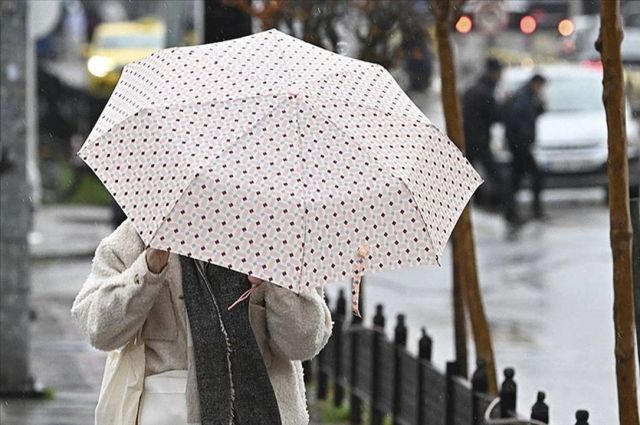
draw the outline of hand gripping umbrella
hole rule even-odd
[[[295,291],[353,277],[354,311],[357,315],[358,285],[365,269],[370,271],[436,263],[460,214],[481,179],[454,144],[425,117],[381,66],[341,56],[273,30],[238,39],[212,44],[162,50],[126,66],[116,88],[79,155],[92,168],[122,208],[146,245],[203,260],[256,276]]]

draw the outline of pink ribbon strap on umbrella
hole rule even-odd
[[[335,54],[273,30],[238,39],[209,45],[166,49],[126,66],[115,91],[80,153],[118,202],[147,245],[221,265],[297,291],[352,277],[355,270],[375,271],[436,262],[461,212],[481,180],[456,146],[425,117],[383,67]]]

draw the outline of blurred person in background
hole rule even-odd
[[[428,34],[419,26],[412,26],[403,32],[403,39],[402,46],[405,55],[404,62],[404,71],[408,74],[410,83],[410,89],[416,91],[424,91],[430,86],[432,77],[432,66],[433,56],[429,48],[428,41]]]
[[[490,147],[491,133],[491,126],[495,123],[502,120],[502,113],[501,108],[495,98],[495,89],[501,78],[503,65],[496,59],[490,58],[486,60],[484,72],[472,86],[464,93],[463,101],[464,132],[466,147],[466,154],[469,161],[474,165],[481,164],[486,177],[490,183],[490,193],[477,192],[476,200],[480,205],[494,206],[500,202],[504,205],[508,190],[505,179],[501,176]],[[513,218],[507,215],[506,220]]]
[[[246,36],[252,33],[252,0],[209,0],[204,3],[205,14],[204,43],[210,43],[224,41]]]
[[[543,91],[547,79],[540,74],[536,74],[520,88],[505,102],[504,111],[505,133],[509,149],[512,155],[512,169],[510,189],[506,204],[507,216],[511,218],[510,222],[515,223],[520,221],[515,198],[523,177],[527,173],[531,179],[531,186],[533,193],[533,216],[537,219],[545,219],[545,215],[541,200],[541,192],[543,188],[543,175],[536,162],[532,152],[533,145],[536,141],[536,123],[538,118],[545,110],[545,105]]]

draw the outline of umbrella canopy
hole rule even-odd
[[[363,269],[381,270],[436,262],[461,212],[481,180],[456,146],[429,121],[381,66],[341,56],[273,30],[230,41],[200,46],[165,49],[125,67],[117,87],[80,153],[113,195],[147,245],[218,264],[296,290],[346,278]]]

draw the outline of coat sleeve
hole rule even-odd
[[[147,266],[144,251],[131,253],[131,247],[136,241],[128,240],[129,233],[122,226],[102,241],[96,251],[91,271],[74,302],[71,311],[72,315],[78,322],[83,332],[95,348],[107,351],[116,349],[125,345],[142,326],[162,287],[167,267],[159,274],[152,273]]]
[[[305,289],[299,295],[290,290],[271,284],[266,284],[264,295],[267,328],[269,337],[269,346],[274,353],[289,360],[307,360],[313,358],[326,344],[331,334],[332,324],[331,313],[324,299],[323,289]]]

